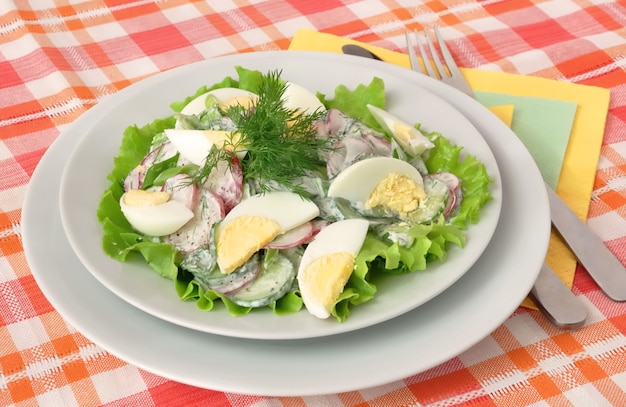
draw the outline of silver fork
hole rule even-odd
[[[414,31],[418,49],[423,62],[423,66],[421,66],[411,42],[409,32],[405,32],[409,56],[412,69],[418,72],[418,67],[422,68],[422,72],[433,78],[439,79],[445,83],[454,87],[474,98],[473,92],[455,63],[451,54],[442,38],[437,26],[434,26],[434,32],[435,36],[441,50],[445,66],[442,63],[438,53],[428,34],[424,30],[424,36],[432,59],[428,59],[427,54],[421,41],[419,40],[418,33]]]
[[[544,263],[530,294],[546,317],[556,326],[566,329],[574,329],[583,325],[587,315],[586,309],[580,300],[575,297],[568,287],[564,285],[548,265]],[[442,81],[474,98],[474,93],[458,68],[436,25],[433,32],[441,52],[438,52],[428,33],[424,30],[423,35],[430,54],[430,59],[416,31],[413,32],[422,62],[417,57],[409,32],[405,33],[411,66],[413,70]],[[440,53],[443,58],[442,62]]]
[[[567,243],[580,262],[605,294],[615,301],[622,302],[626,301],[626,269],[604,244],[602,240],[587,226],[549,186],[545,184],[550,204],[550,209],[552,224]],[[436,26],[434,32],[443,57],[443,65],[430,37],[424,32],[427,44],[431,54],[432,63],[429,62],[424,49],[415,32],[422,58],[428,62],[423,65],[429,76],[436,77],[469,95],[475,96],[457,67],[453,58],[441,36]],[[407,32],[407,42],[413,70],[417,70],[418,62]]]

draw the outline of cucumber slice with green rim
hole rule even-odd
[[[219,267],[215,267],[204,277],[204,281],[210,289],[223,294],[229,294],[238,291],[254,282],[260,272],[261,266],[261,255],[257,253],[250,258],[249,260],[236,270],[229,274],[222,272]]]
[[[460,179],[455,175],[451,173],[445,172],[441,172],[437,173],[433,173],[428,176],[433,177],[445,183],[450,191],[447,203],[445,208],[443,212],[443,215],[446,219],[457,210],[462,201],[463,197],[463,193],[460,184]]]
[[[270,260],[264,262],[258,275],[254,281],[248,285],[232,294],[228,295],[229,299],[240,306],[256,308],[264,306],[282,297],[292,289],[296,274],[296,268],[290,259],[280,253],[276,253]]]
[[[210,249],[209,247],[202,247],[185,254],[180,266],[181,268],[194,274],[205,275],[207,274],[216,267],[216,260],[215,251]]]
[[[442,213],[446,207],[450,194],[450,190],[447,184],[436,177],[426,176],[424,179],[424,189],[426,193],[426,198],[421,202],[417,209],[409,214],[408,220],[414,223],[424,223],[432,221]]]
[[[211,225],[210,236],[210,241],[208,247],[202,247],[192,252],[186,254],[181,264],[181,268],[193,274],[196,281],[206,289],[210,289],[223,294],[228,294],[236,291],[244,287],[255,279],[260,270],[261,257],[259,253],[255,254],[245,263],[240,267],[229,274],[222,272],[217,264],[217,258],[215,242],[215,231],[220,222],[216,222]]]

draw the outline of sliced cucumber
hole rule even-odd
[[[250,258],[245,264],[229,274],[222,272],[217,264],[217,258],[215,242],[215,231],[219,223],[217,222],[211,225],[210,236],[210,241],[208,247],[202,247],[186,254],[180,266],[193,274],[196,281],[206,289],[210,289],[223,294],[231,293],[240,289],[254,280],[259,272],[260,268],[261,257],[258,253]]]
[[[435,177],[427,176],[424,179],[424,189],[426,193],[426,198],[420,202],[420,204],[417,209],[408,215],[408,221],[415,223],[423,223],[430,222],[443,213],[449,199],[450,191],[446,183]]]
[[[316,202],[320,208],[321,214],[320,218],[334,222],[347,219],[367,219],[372,225],[383,224],[391,224],[400,220],[394,215],[388,213],[383,209],[375,208],[369,211],[355,208],[348,199],[340,197],[327,197]]]
[[[216,261],[215,252],[208,247],[201,247],[186,254],[185,254],[180,266],[184,269],[195,275],[197,274],[202,275],[207,274],[216,267]]]
[[[284,296],[288,291],[292,289],[296,274],[296,268],[290,259],[280,253],[276,253],[270,260],[264,263],[258,275],[254,281],[248,285],[232,294],[228,295],[228,298],[240,306],[257,308],[264,306]]]
[[[223,294],[229,294],[238,291],[252,283],[256,279],[260,272],[261,267],[260,263],[261,255],[257,253],[250,258],[249,260],[236,270],[229,274],[222,272],[219,267],[215,267],[203,277],[204,282],[207,284],[208,288]],[[199,278],[197,274],[195,278]]]

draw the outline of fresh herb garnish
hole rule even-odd
[[[181,154],[177,153],[175,155],[169,158],[159,162],[149,167],[144,178],[142,189],[147,189],[155,185],[155,181],[161,173],[165,171],[175,167],[180,155]]]
[[[166,180],[177,175],[188,175],[193,174],[197,172],[199,168],[196,164],[188,164],[183,166],[178,166],[166,169],[157,175],[152,184],[155,186],[159,186],[163,185]]]
[[[192,176],[192,183],[199,185],[203,185],[208,179],[213,169],[216,168],[220,161],[225,161],[231,163],[232,153],[228,151],[224,148],[220,148],[213,144],[203,164]],[[232,139],[225,142],[224,146],[233,144]]]
[[[257,92],[258,98],[251,107],[240,105],[231,106],[224,112],[225,116],[230,117],[237,129],[221,148],[213,148],[209,153],[204,165],[194,177],[194,181],[200,183],[204,182],[218,162],[224,160],[230,161],[230,151],[246,150],[247,154],[242,161],[243,172],[247,180],[254,180],[259,183],[261,190],[271,190],[273,182],[297,193],[304,194],[304,188],[298,184],[297,179],[325,166],[324,156],[331,147],[327,139],[318,138],[314,124],[323,117],[324,111],[318,111],[305,114],[296,109],[286,108],[282,99],[287,86],[280,78],[280,72],[274,71],[264,75]]]

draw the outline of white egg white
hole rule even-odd
[[[282,98],[284,106],[288,109],[294,109],[309,114],[313,113],[317,110],[324,111],[325,107],[315,94],[310,91],[306,88],[298,84],[291,82],[287,82],[285,91],[283,94]]]
[[[184,158],[197,165],[202,166],[211,148],[215,145],[221,148],[226,140],[228,140],[232,132],[220,130],[198,130],[176,129],[165,129],[164,132],[166,136],[180,154]],[[243,150],[239,150],[235,153],[240,159],[244,157],[247,151]]]
[[[356,257],[360,251],[365,239],[368,230],[369,224],[365,219],[348,219],[336,222],[328,226],[321,230],[307,247],[304,252],[299,266],[297,277],[303,301],[308,311],[316,317],[324,319],[330,317],[330,312],[324,305],[322,300],[315,297],[313,287],[310,287],[307,282],[314,280],[307,276],[308,268],[313,262],[326,256],[338,253],[349,253]]]
[[[176,200],[170,200],[161,204],[146,206],[138,206],[126,205],[124,194],[120,200],[120,206],[124,215],[133,228],[145,235],[157,237],[164,236],[174,233],[192,219],[194,215],[192,211],[183,203]]]
[[[280,226],[283,233],[311,220],[319,215],[319,208],[311,201],[307,200],[295,193],[284,191],[275,191],[266,193],[254,195],[242,201],[229,212],[220,224],[220,228],[226,226],[231,220],[241,216],[257,216],[262,217],[276,221]]]
[[[242,97],[257,97],[257,95],[251,92],[237,88],[218,88],[203,94],[197,97],[187,104],[181,111],[181,113],[187,115],[198,114],[206,109],[206,100],[209,95],[213,96],[217,99],[218,103],[223,103],[235,98]]]
[[[339,173],[331,183],[328,190],[328,196],[344,198],[354,203],[362,203],[366,202],[371,193],[381,181],[391,174],[396,174],[408,176],[423,188],[423,178],[417,169],[407,162],[396,158],[382,156],[369,158],[356,162]]]
[[[356,257],[360,251],[364,241],[369,225],[366,219],[347,219],[335,222],[323,228],[308,245],[301,260],[299,268],[300,271],[305,269],[309,266],[311,262],[322,256],[334,253],[345,252],[353,254]]]
[[[367,107],[381,127],[387,132],[392,135],[397,142],[405,151],[414,155],[418,155],[435,146],[429,138],[422,134],[419,130],[386,111],[375,106],[368,104]]]

